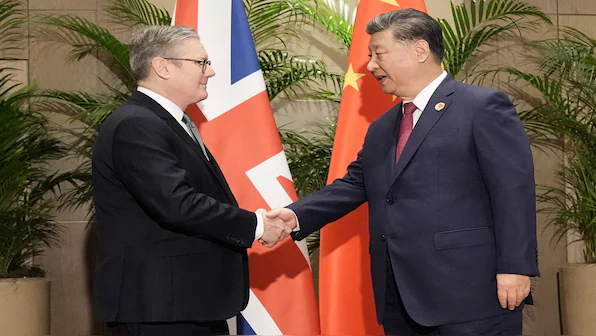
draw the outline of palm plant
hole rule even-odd
[[[551,39],[529,44],[528,47],[537,52],[535,61],[538,65],[535,70],[524,72],[504,66],[501,71],[510,74],[510,80],[532,88],[539,93],[539,103],[534,109],[546,115],[549,119],[558,121],[553,129],[568,140],[563,149],[567,160],[558,173],[558,184],[554,186],[542,186],[538,200],[546,206],[541,211],[549,213],[548,222],[556,230],[553,239],[558,242],[571,233],[580,241],[585,243],[584,258],[586,262],[596,263],[596,214],[594,205],[596,204],[596,151],[596,97],[596,40],[577,30],[563,27],[560,38]]]
[[[593,147],[589,148],[578,144],[573,144],[573,155],[557,174],[558,185],[554,187],[542,187],[543,191],[538,199],[547,206],[541,210],[550,214],[549,223],[555,230],[553,238],[558,242],[567,237],[568,233],[572,233],[576,238],[572,243],[580,241],[585,243],[584,256],[584,261],[588,263],[596,263],[596,153]]]
[[[54,201],[44,195],[55,188],[60,181],[57,175],[49,174],[48,161],[59,159],[65,154],[65,148],[49,133],[47,120],[41,115],[22,109],[22,105],[33,93],[32,88],[25,88],[13,94],[0,98],[0,169],[0,277],[39,276],[44,274],[39,269],[28,265],[29,260],[43,252],[43,248],[58,243],[61,230],[61,226],[53,220]]]
[[[17,90],[20,85],[11,83],[15,76],[10,73],[12,69],[1,65],[0,73],[0,277],[43,276],[43,270],[29,264],[30,259],[42,253],[43,249],[58,242],[61,226],[53,220],[52,212],[54,204],[52,200],[46,196],[47,192],[56,188],[61,181],[65,180],[65,176],[50,173],[47,162],[62,158],[66,149],[51,133],[48,120],[44,117],[27,109],[26,104],[35,92],[35,87],[31,86]],[[25,21],[25,14],[17,0],[2,0],[0,6],[0,54],[15,50],[13,42],[17,42]]]
[[[553,24],[546,14],[536,7],[517,0],[477,0],[469,4],[451,5],[451,9],[454,21],[454,27],[445,19],[437,19],[443,31],[445,47],[445,56],[443,62],[445,68],[453,77],[457,76],[464,80],[474,75],[474,71],[480,64],[479,60],[483,60],[489,55],[496,55],[503,46],[497,42],[513,41],[523,41],[523,34],[538,32]]]

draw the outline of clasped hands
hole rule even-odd
[[[281,208],[277,209],[274,209],[268,212],[262,209],[256,211],[263,216],[264,222],[264,230],[263,234],[259,240],[260,243],[267,247],[271,248],[284,239],[296,228],[297,224],[296,216],[292,210],[285,208]]]

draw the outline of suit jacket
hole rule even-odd
[[[383,320],[387,271],[385,257],[390,256],[399,290],[407,312],[414,320],[423,325],[441,325],[475,320],[498,315],[503,312],[497,297],[496,273],[509,273],[538,276],[535,213],[535,187],[532,155],[528,138],[511,101],[502,92],[456,82],[449,75],[435,91],[412,132],[397,164],[395,157],[402,107],[400,103],[370,125],[362,148],[356,160],[349,165],[347,174],[321,190],[289,206],[297,214],[301,230],[294,234],[294,239],[302,239],[325,224],[338,219],[368,200],[369,208],[371,272],[378,322]],[[442,110],[436,112],[435,107],[440,101],[446,104]]]
[[[209,152],[210,162],[206,159],[201,149],[171,115],[155,101],[137,91],[133,96],[110,115],[101,127],[93,148],[92,170],[99,242],[94,290],[96,312],[103,321],[136,322],[157,322],[221,320],[234,316],[246,306],[248,299],[248,271],[246,250],[254,241],[256,218],[254,213],[240,209],[215,160]]]

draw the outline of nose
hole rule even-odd
[[[204,75],[209,78],[210,77],[211,77],[215,76],[216,72],[215,74],[214,68],[210,65],[208,65]]]
[[[371,58],[368,63],[367,66],[367,70],[372,73],[373,72],[377,69],[378,69],[378,64]]]

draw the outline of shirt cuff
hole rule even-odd
[[[294,215],[294,216],[296,220],[296,227],[291,231],[294,232],[300,231],[300,226],[299,221],[297,216],[293,210],[291,210]]]
[[[257,223],[255,231],[255,240],[257,240],[261,238],[264,232],[264,220],[262,215],[258,213],[255,212]]]

